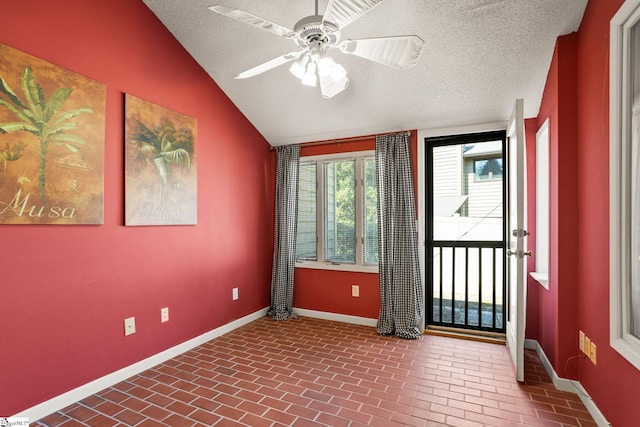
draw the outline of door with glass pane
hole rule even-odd
[[[504,308],[505,284],[505,239],[505,180],[503,174],[503,163],[505,151],[505,131],[491,132],[426,139],[427,173],[426,197],[427,205],[426,259],[427,273],[427,327],[455,328],[504,334],[505,327]]]

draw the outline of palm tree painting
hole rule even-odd
[[[105,85],[5,45],[0,44],[0,103],[0,224],[101,224],[103,220],[103,171],[106,91]]]
[[[196,120],[192,118],[136,97],[127,94],[125,98],[126,119],[125,180],[125,225],[151,225],[196,224],[197,216],[197,179],[195,153]]]

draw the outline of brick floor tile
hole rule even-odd
[[[56,412],[47,416],[40,420],[39,420],[41,424],[46,425],[44,426],[56,427],[67,421],[70,418],[62,413]]]
[[[101,414],[99,414],[84,422],[88,425],[92,427],[112,427],[118,425],[119,421]]]
[[[109,401],[105,401],[94,408],[95,410],[105,414],[109,416],[112,416],[126,409],[122,406],[118,404]]]
[[[154,405],[150,405],[143,409],[140,413],[145,416],[156,420],[163,420],[173,413],[158,406]]]
[[[117,419],[128,425],[135,425],[139,423],[146,418],[145,416],[133,411],[127,409],[119,413],[113,417]]]
[[[216,414],[208,411],[201,410],[197,410],[190,414],[189,418],[200,422],[206,425],[212,426],[222,418]]]
[[[174,401],[174,402],[167,406],[166,409],[177,413],[181,415],[188,415],[193,412],[196,408],[194,407],[178,401]]]
[[[269,427],[273,424],[272,420],[260,417],[250,413],[246,413],[239,421],[244,425],[247,425],[253,427]]]
[[[81,404],[87,407],[92,408],[104,402],[104,399],[97,395],[93,395],[86,398],[79,402]]]
[[[190,427],[194,425],[194,421],[182,416],[177,414],[173,414],[162,421],[163,424],[168,426],[175,427]]]
[[[106,390],[102,393],[98,394],[101,396],[105,399],[109,400],[113,402],[117,402],[117,403],[127,399],[130,397],[126,394],[112,388]]]
[[[167,425],[167,424],[158,421],[147,419],[145,420],[144,420],[139,424],[135,427],[163,427]]]
[[[99,414],[95,410],[81,405],[76,405],[78,406],[74,408],[67,413],[68,416],[75,419],[83,422]]]
[[[81,422],[74,419],[69,419],[62,424],[62,426],[67,427],[82,427],[86,426],[86,424]]]

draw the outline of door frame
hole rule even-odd
[[[502,140],[502,158],[506,167],[507,159],[507,131],[506,126],[501,129],[479,132],[473,132],[440,136],[425,137],[418,142],[422,149],[422,161],[425,168],[418,175],[421,180],[422,207],[420,217],[424,224],[418,228],[425,233],[420,240],[422,244],[421,260],[424,265],[424,278],[431,274],[433,270],[431,262],[433,255],[433,248],[428,245],[433,241],[433,232],[427,221],[433,219],[433,206],[427,202],[433,191],[433,183],[430,179],[432,175],[433,164],[431,155],[433,148],[458,145],[469,143],[477,143]],[[507,259],[503,256],[502,268],[503,326],[500,330],[493,328],[489,329],[481,327],[481,321],[478,326],[468,325],[464,328],[454,327],[459,329],[478,332],[482,334],[505,334],[507,314],[506,306],[507,301]],[[508,182],[507,170],[505,166],[502,183],[502,237],[501,246],[503,253],[506,253],[508,224],[507,212]],[[433,303],[432,292],[429,292],[429,285],[427,280],[423,280],[425,301],[425,310],[423,330],[428,326],[428,315],[433,309]]]
[[[425,257],[426,245],[426,169],[426,149],[425,138],[440,137],[445,135],[464,134],[468,134],[482,132],[501,131],[507,129],[508,121],[499,121],[467,126],[462,126],[434,129],[425,129],[417,131],[417,161],[418,165],[417,182],[418,233],[419,260],[421,281],[423,288],[423,295],[426,295],[427,290]],[[426,324],[426,311],[422,319],[420,325],[421,330],[425,330]]]

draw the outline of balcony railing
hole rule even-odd
[[[500,241],[434,241],[430,251],[432,279],[432,292],[428,294],[428,325],[452,327],[502,333],[505,331],[504,318],[505,275],[504,264],[504,243]]]

